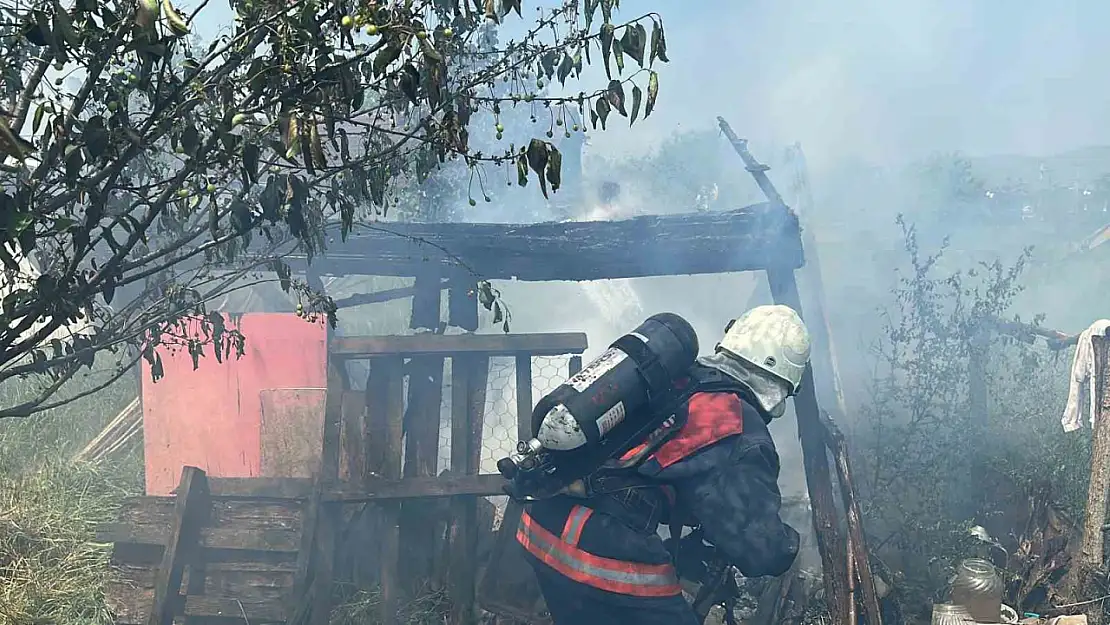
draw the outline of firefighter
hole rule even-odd
[[[628,624],[692,625],[700,622],[682,594],[671,553],[658,533],[659,524],[698,526],[706,540],[746,577],[777,576],[787,572],[798,553],[799,535],[780,518],[779,458],[767,424],[784,413],[786,399],[796,393],[809,360],[810,341],[807,329],[795,310],[779,305],[756,307],[730,323],[714,354],[699,359],[690,372],[690,383],[716,375],[736,384],[729,391],[695,392],[680,410],[686,421],[677,433],[654,452],[630,475],[600,476],[593,480],[589,498],[562,495],[530,504],[523,514],[517,537],[533,568],[555,625]]]

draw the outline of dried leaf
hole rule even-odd
[[[649,66],[653,64],[654,60],[658,58],[661,62],[669,62],[666,52],[666,44],[664,28],[661,22],[655,20],[651,36],[651,40],[649,56]]]
[[[643,93],[639,86],[634,85],[632,91],[632,108],[630,118],[630,127],[636,121],[641,106]]]
[[[644,63],[644,55],[647,42],[647,34],[646,30],[642,24],[638,23],[627,27],[621,41],[622,50],[635,60],[639,66],[643,67]]]
[[[623,116],[627,116],[625,104],[625,94],[621,82],[616,80],[611,80],[607,88],[606,97],[615,109]]]
[[[606,23],[601,27],[600,36],[601,49],[603,57],[603,62],[607,78],[612,79],[609,61],[610,55],[613,49],[614,39],[614,28],[612,24]]]
[[[548,160],[547,171],[547,179],[550,184],[553,192],[557,192],[561,185],[561,170],[562,154],[558,149],[551,147]]]
[[[410,62],[403,66],[398,79],[399,88],[409,101],[414,105],[419,103],[417,94],[420,78],[419,72]]]
[[[570,55],[564,52],[563,58],[558,67],[557,72],[557,78],[561,84],[565,86],[566,79],[574,67],[574,63]]]
[[[644,117],[646,119],[654,109],[658,94],[659,87],[658,76],[656,72],[652,71],[649,77],[649,81],[647,93],[647,98]]]
[[[528,179],[528,163],[526,155],[522,153],[518,156],[516,164],[517,166],[517,181],[519,186],[523,187],[527,185]]]
[[[606,127],[606,123],[608,115],[611,109],[610,104],[607,98],[602,97],[597,99],[595,105],[595,109],[597,116],[600,121],[603,131]]]

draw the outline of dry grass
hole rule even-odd
[[[330,625],[383,625],[379,615],[380,593],[375,590],[356,590],[343,597],[333,610]],[[429,589],[413,601],[402,607],[398,622],[408,625],[441,625],[445,623],[451,606],[445,591]]]
[[[97,524],[112,521],[120,498],[128,493],[116,485],[115,476],[61,463],[44,463],[22,472],[0,474],[0,623],[15,625],[47,623],[90,625],[112,622],[103,602],[104,585],[109,575],[108,559],[110,546],[94,543],[93,530]]]
[[[68,406],[26,419],[0,420],[0,625],[98,625],[112,623],[104,603],[104,587],[110,573],[108,562],[110,546],[95,543],[94,529],[97,524],[114,521],[120,499],[141,489],[142,461],[137,453],[108,466],[72,465],[67,459],[85,444],[135,396],[134,379],[126,379],[106,390]],[[0,389],[0,402],[15,402],[25,390],[10,382]],[[98,383],[95,374],[75,385]]]

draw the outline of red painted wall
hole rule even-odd
[[[269,389],[322,389],[326,387],[326,329],[323,323],[310,323],[292,314],[259,313],[225,317],[229,327],[237,327],[246,338],[245,354],[217,364],[209,346],[196,371],[186,349],[171,355],[167,349],[160,350],[165,377],[152,383],[149,366],[144,360],[142,384],[146,491],[150,495],[168,495],[176,488],[183,467],[189,465],[203,468],[211,477],[248,477],[263,476],[261,467],[262,391]]]

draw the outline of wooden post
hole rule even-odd
[[[454,475],[471,475],[477,473],[481,450],[481,431],[489,364],[488,358],[477,356],[457,356],[452,358],[452,408],[451,469]],[[477,527],[477,502],[472,496],[456,496],[451,503],[452,511],[450,581],[452,608],[451,625],[471,625],[476,619],[475,602]]]
[[[1108,359],[1110,348],[1110,342],[1106,336],[1093,335],[1091,338],[1095,357],[1095,405],[1098,412],[1094,417],[1090,480],[1082,545],[1078,556],[1073,562],[1066,587],[1074,602],[1083,602],[1104,594],[1104,590],[1094,583],[1103,566],[1104,550],[1104,536],[1103,527],[1106,523],[1107,491],[1110,486],[1110,405],[1110,375]],[[1103,602],[1098,601],[1084,607],[1090,625],[1098,625],[1102,622]]]
[[[574,355],[570,357],[568,364],[568,378],[580,372],[583,366],[582,357],[581,355]]]
[[[311,616],[315,606],[312,598],[319,589],[313,575],[313,565],[315,564],[318,538],[318,533],[322,495],[325,488],[324,482],[317,476],[314,482],[313,491],[304,506],[300,544],[298,548],[296,570],[294,574],[293,586],[286,609],[288,614],[292,615],[289,622],[293,624],[305,623]]]
[[[820,421],[820,415],[811,366],[807,367],[794,402],[802,451],[808,492],[813,513],[813,522],[822,563],[826,602],[834,622],[846,620],[848,613],[848,598],[845,543],[841,540],[830,472],[828,453]],[[773,299],[778,304],[789,306],[802,315],[800,300],[793,271],[786,269],[768,269],[767,274]]]
[[[429,477],[437,475],[443,382],[444,360],[442,356],[430,355],[411,358],[409,366],[404,465],[402,474],[405,478],[416,477]],[[435,555],[434,545],[437,524],[433,502],[414,500],[402,504],[401,534],[400,542],[407,546],[400,573],[405,582],[417,588],[432,577]],[[441,282],[437,264],[428,263],[427,271],[416,277],[410,326],[414,329],[439,330],[441,314]]]
[[[479,324],[478,307],[478,299],[474,293],[476,286],[476,280],[467,272],[458,267],[448,278],[448,324],[472,332],[477,330]]]
[[[881,610],[862,525],[862,513],[857,499],[851,474],[851,465],[845,438],[839,429],[827,414],[822,414],[822,421],[829,446],[834,455],[843,507],[846,513],[849,563],[853,570],[849,572],[849,586],[854,585],[853,577],[860,579],[859,588],[863,606],[866,611],[868,625],[882,625]]]
[[[384,427],[369,431],[367,437],[380,439],[381,461],[379,471],[382,478],[392,480],[400,479],[402,474],[403,402],[403,380],[402,359],[398,357],[385,357],[374,360],[371,374],[376,380],[375,384],[384,394],[374,402]],[[400,553],[400,504],[396,502],[381,503],[380,572],[381,599],[380,612],[383,624],[398,622],[401,602],[398,572]]]
[[[200,528],[210,505],[206,475],[200,468],[188,466],[183,469],[181,480],[175,495],[175,509],[170,532],[155,580],[153,603],[148,619],[148,625],[173,625],[174,618],[181,607],[180,591],[189,552],[199,549]]]

